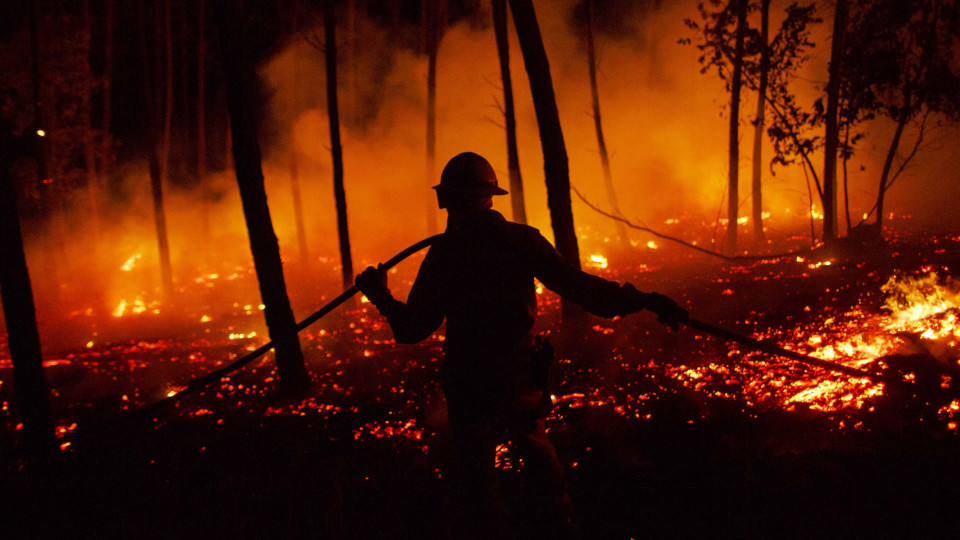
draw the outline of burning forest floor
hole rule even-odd
[[[796,537],[949,537],[960,533],[960,412],[960,382],[954,381],[960,357],[960,293],[956,280],[960,235],[900,235],[887,245],[844,255],[812,253],[774,261],[723,262],[683,251],[646,249],[624,260],[594,256],[591,272],[675,297],[699,320],[846,366],[883,373],[883,377],[858,378],[736,347],[686,328],[674,334],[644,313],[610,321],[596,318],[560,333],[558,299],[543,291],[538,331],[549,334],[559,353],[551,375],[555,406],[546,423],[567,473],[580,531],[587,538]],[[267,341],[258,305],[220,302],[231,294],[228,286],[208,280],[198,279],[176,319],[192,321],[144,332],[167,314],[122,313],[95,328],[81,316],[75,323],[77,335],[91,334],[86,345],[44,356],[61,450],[38,461],[26,461],[17,450],[21,429],[13,415],[10,358],[0,358],[3,479],[0,494],[0,531],[33,529],[31,536],[435,538],[450,526],[441,475],[448,437],[437,379],[442,343],[435,337],[417,346],[396,346],[383,320],[365,302],[342,308],[300,334],[312,381],[310,392],[299,397],[281,396],[271,355],[139,423],[110,421],[181,389],[193,378],[226,364]],[[506,443],[498,452],[498,472],[508,500],[524,507],[524,468]],[[398,291],[406,291],[418,263],[408,262],[390,281]],[[325,301],[317,291],[307,291],[315,309]]]

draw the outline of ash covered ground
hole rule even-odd
[[[766,355],[685,329],[674,334],[644,313],[615,320],[591,319],[561,333],[558,298],[542,292],[539,331],[549,335],[559,352],[551,376],[556,407],[546,423],[565,466],[580,532],[584,538],[817,537],[947,537],[960,532],[960,438],[953,414],[960,409],[960,383],[952,381],[958,358],[956,304],[924,316],[926,328],[892,326],[890,277],[912,284],[926,301],[939,293],[916,281],[935,274],[937,287],[955,295],[960,235],[902,233],[885,245],[828,254],[822,251],[769,261],[727,262],[665,246],[624,257],[592,257],[588,271],[673,296],[698,319],[844,365],[886,373],[885,381],[857,378]],[[0,530],[31,532],[31,536],[410,538],[442,538],[450,524],[442,481],[446,441],[443,400],[437,384],[442,342],[436,336],[417,346],[396,345],[386,324],[365,302],[343,307],[300,334],[313,383],[307,395],[280,396],[271,355],[138,423],[112,421],[185,387],[192,378],[216,369],[267,341],[257,301],[225,302],[251,278],[248,271],[230,281],[194,280],[175,309],[124,314],[97,322],[78,314],[69,324],[81,346],[44,355],[62,449],[42,462],[25,461],[17,449],[21,430],[13,413],[10,358],[0,358],[3,460]],[[508,500],[523,509],[524,468],[505,444],[498,456],[498,473]],[[291,291],[301,318],[324,303],[322,291],[308,287]],[[417,262],[406,262],[390,283],[404,296]]]

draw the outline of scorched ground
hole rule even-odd
[[[800,352],[875,374],[858,378],[746,350],[685,329],[672,334],[646,313],[612,321],[593,319],[560,333],[557,299],[542,291],[540,331],[550,334],[560,353],[551,376],[556,406],[547,423],[566,468],[580,528],[585,537],[778,537],[943,536],[960,531],[960,457],[957,302],[958,235],[902,234],[886,246],[832,254],[820,250],[774,260],[730,263],[653,244],[628,257],[599,252],[589,257],[589,271],[674,296],[699,319]],[[75,313],[70,322],[81,346],[44,356],[62,448],[41,465],[25,462],[15,449],[21,431],[13,412],[9,357],[0,362],[4,470],[1,512],[4,531],[33,527],[43,537],[119,534],[129,537],[178,536],[404,538],[442,537],[446,528],[443,491],[444,411],[437,383],[442,341],[435,337],[419,346],[397,346],[384,322],[367,303],[332,314],[300,335],[314,383],[308,396],[279,397],[272,357],[267,357],[142,422],[131,425],[109,421],[184,388],[192,377],[208,372],[266,341],[260,308],[248,285],[249,272],[202,276],[180,291],[189,301],[172,308],[127,299],[106,322]],[[499,473],[508,496],[522,501],[524,470],[506,442],[497,454]],[[323,303],[324,290],[298,290],[301,318]],[[418,262],[408,262],[390,278],[400,292],[407,289]]]

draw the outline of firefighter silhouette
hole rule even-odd
[[[452,158],[442,171],[440,184],[434,186],[440,208],[448,211],[447,231],[429,248],[405,303],[392,298],[383,269],[369,267],[356,277],[356,284],[387,320],[398,343],[416,343],[428,337],[446,320],[441,386],[445,395],[455,457],[451,474],[462,530],[457,533],[482,537],[509,537],[511,533],[506,509],[494,467],[496,446],[510,440],[522,457],[534,495],[527,510],[539,516],[539,533],[563,536],[570,531],[570,506],[564,485],[562,466],[545,432],[542,418],[550,409],[545,370],[552,350],[532,333],[537,307],[534,279],[597,316],[611,318],[647,309],[657,313],[660,321],[673,327],[688,320],[688,313],[662,294],[641,292],[628,283],[621,285],[581,271],[565,262],[555,248],[535,228],[510,222],[492,208],[492,196],[506,194],[487,159],[468,151]]]

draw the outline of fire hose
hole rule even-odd
[[[186,387],[178,392],[145,407],[131,414],[131,420],[145,416],[169,403],[177,401],[183,397],[200,390],[252,362],[266,353],[274,347],[273,341],[269,341],[242,357],[219,369],[197,378]],[[331,312],[360,291],[359,286],[353,285],[345,291],[309,316],[297,323],[295,328],[298,333]],[[443,234],[438,234],[422,240],[406,248],[384,263],[379,267],[384,271],[388,270],[415,253],[433,244]]]
[[[850,376],[875,378],[875,374],[833,362],[820,359],[768,343],[734,333],[695,319],[691,319],[685,324],[692,329],[763,352],[792,359]],[[200,390],[247,365],[262,356],[274,347],[274,343],[270,341],[227,365],[221,368],[196,378],[187,386],[179,391],[129,414],[116,419],[106,425],[114,425],[122,423],[131,423],[148,417],[164,406],[178,401],[184,397]],[[296,325],[296,332],[303,330],[341,305],[360,291],[358,286],[354,285],[345,291]],[[422,240],[406,248],[384,263],[379,267],[384,271],[388,270],[415,253],[433,244],[443,234],[438,234]],[[62,442],[82,438],[82,433],[76,432],[58,440]],[[83,432],[89,435],[99,430],[91,429]]]
[[[847,366],[842,364],[821,359],[777,346],[771,343],[740,335],[695,319],[690,319],[686,324],[691,329],[720,338],[725,341],[736,343],[758,351],[795,360],[836,372],[855,377],[876,379],[880,376],[874,373]]]

